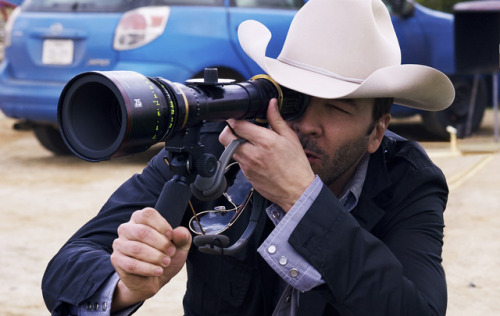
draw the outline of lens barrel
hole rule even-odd
[[[258,76],[248,81],[238,83],[222,81],[209,83],[202,81],[189,81],[185,84],[174,83],[162,78],[150,78],[136,72],[128,71],[109,71],[107,72],[88,72],[80,74],[70,80],[63,90],[58,103],[58,120],[62,137],[69,148],[80,158],[91,161],[101,161],[143,151],[161,141],[166,141],[176,133],[207,121],[221,121],[229,118],[265,120],[266,109],[271,98],[279,98],[280,111],[285,119],[294,119],[302,114],[308,102],[307,96],[280,86],[266,76]]]

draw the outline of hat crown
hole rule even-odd
[[[401,52],[388,10],[381,0],[310,0],[298,12],[292,22],[281,53],[277,59],[266,57],[266,49],[271,38],[271,32],[261,23],[251,20],[243,21],[238,30],[238,36],[243,50],[270,76],[280,85],[305,94],[326,99],[349,98],[394,98],[395,103],[424,110],[440,110],[449,106],[453,101],[455,95],[453,85],[446,75],[431,67],[420,65],[401,65]]]
[[[366,0],[311,0],[299,11],[292,22],[284,45],[278,60],[298,67],[355,82],[365,79],[378,69],[401,64],[401,54],[399,44],[388,12],[382,1]]]

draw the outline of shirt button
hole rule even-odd
[[[275,209],[272,213],[273,218],[278,219],[280,218],[280,213],[276,210]]]
[[[281,266],[282,265],[283,266],[287,264],[287,260],[288,261],[286,257],[283,256],[279,258],[279,262]]]
[[[287,297],[286,295],[285,301],[286,303],[290,303],[291,299],[291,297],[289,294]]]
[[[270,245],[267,249],[268,253],[273,254],[277,251],[275,250],[277,250],[275,245]]]
[[[107,303],[105,302],[103,302],[101,306],[102,306],[102,311],[106,311],[107,309]]]
[[[291,269],[289,273],[291,277],[297,277],[299,273],[298,269],[294,268],[292,269]]]

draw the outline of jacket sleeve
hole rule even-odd
[[[434,166],[418,166],[407,164],[396,166],[391,173],[391,183],[377,203],[361,203],[357,208],[364,208],[366,214],[381,214],[376,224],[369,228],[355,214],[344,211],[338,200],[325,185],[318,197],[290,237],[289,241],[296,251],[309,261],[322,275],[327,284],[318,288],[328,300],[327,305],[331,306],[343,315],[444,315],[446,310],[446,283],[441,261],[443,230],[443,212],[446,204],[448,191],[445,179],[440,170]]]
[[[165,183],[173,176],[164,160],[167,151],[163,150],[152,159],[142,173],[133,176],[115,191],[97,215],[76,232],[48,264],[42,282],[42,292],[47,308],[55,315],[67,315],[72,306],[77,306],[81,304],[87,299],[93,296],[115,271],[110,260],[113,240],[117,238],[117,229],[120,224],[128,222],[132,213],[145,207],[154,207]],[[218,136],[224,127],[224,122],[206,123],[201,129],[200,143],[205,145],[205,152],[219,157],[224,148],[218,141]]]
[[[128,221],[133,212],[148,206],[154,206],[165,181],[169,175],[169,171],[163,159],[163,151],[153,158],[141,174],[135,175],[122,185],[110,198],[98,214],[75,233],[48,264],[42,282],[43,297],[48,308],[54,315],[64,315],[69,308],[68,304],[77,306],[93,295],[114,272],[110,259],[110,254],[112,250],[112,244],[117,235],[117,229],[120,224]]]

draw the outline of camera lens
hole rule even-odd
[[[122,118],[123,113],[120,108],[119,103],[116,97],[108,87],[99,83],[85,83],[73,97],[73,106],[68,114],[70,122],[73,122],[72,129],[74,133],[80,135],[78,139],[82,146],[95,150],[103,150],[108,148],[113,145],[120,133]],[[99,96],[97,99],[95,95]]]
[[[82,74],[72,79],[64,89],[59,102],[58,117],[62,136],[70,149],[83,159],[94,161],[98,161],[143,151],[164,138],[169,126],[165,123],[170,121],[171,112],[167,103],[165,93],[154,83],[144,76],[134,72],[92,72]]]
[[[206,121],[222,121],[230,118],[241,119],[252,119],[259,123],[265,123],[266,111],[270,98],[277,98],[280,105],[280,111],[285,119],[296,119],[302,114],[308,103],[307,96],[280,86],[266,75],[257,76],[248,81],[237,83],[218,81],[182,84],[171,82],[162,78],[149,78],[133,71],[83,72],[74,78],[65,86],[59,100],[58,117],[62,137],[68,146],[77,156],[90,161],[100,161],[143,151],[158,142],[167,140],[183,131],[195,126],[200,126]]]

